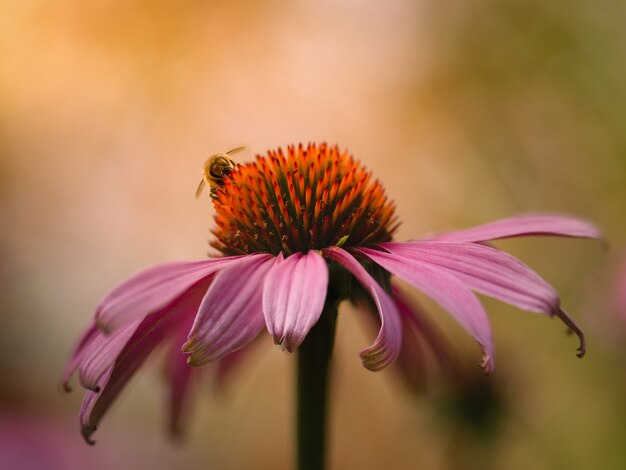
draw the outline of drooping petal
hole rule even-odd
[[[169,355],[169,368],[167,377],[169,381],[168,414],[168,429],[171,436],[178,438],[183,434],[184,428],[184,416],[189,404],[189,391],[192,381],[194,375],[198,374],[200,370],[191,366],[187,362],[187,356],[180,350],[183,343],[177,343],[175,348],[177,355],[173,352]]]
[[[202,366],[244,346],[257,336],[263,328],[265,323],[262,311],[262,288],[265,277],[274,262],[274,256],[267,254],[256,254],[244,257],[218,273],[215,277],[201,304],[187,342],[183,347],[183,352],[190,353],[189,364],[196,366]]]
[[[381,322],[379,333],[373,344],[360,352],[364,367],[373,371],[380,370],[397,359],[402,343],[402,325],[400,315],[392,299],[356,259],[346,251],[338,247],[324,249],[324,256],[342,265],[357,279],[370,294],[377,307]]]
[[[488,246],[472,243],[410,242],[406,243],[393,242],[380,244],[389,252],[402,257],[410,264],[414,261],[423,262],[446,270],[462,281],[470,289],[506,302],[528,311],[547,314],[553,316],[559,308],[559,297],[556,291],[534,271],[513,256]],[[416,270],[422,265],[416,264]]]
[[[158,345],[180,327],[180,323],[194,315],[207,287],[205,283],[200,283],[189,290],[175,301],[156,314],[148,317],[141,321],[117,356],[113,360],[108,369],[100,376],[95,389],[100,391],[87,391],[81,405],[80,418],[83,436],[87,442],[93,444],[91,437],[101,419],[134,374]]]
[[[419,335],[413,335],[414,331],[413,324],[407,318],[396,303],[401,318],[402,326],[402,343],[398,357],[392,366],[397,367],[401,376],[412,389],[422,389],[425,383],[426,357],[423,344]],[[368,330],[378,330],[380,323],[378,311],[375,304],[369,299],[356,298],[354,301],[355,305],[359,311],[366,313],[365,318]]]
[[[422,261],[444,269],[462,281],[467,287],[481,293],[498,299],[525,310],[559,318],[578,336],[580,343],[578,350],[579,358],[585,353],[585,338],[583,332],[572,318],[561,313],[560,299],[555,289],[530,268],[514,257],[506,253],[488,246],[472,243],[428,242],[388,243],[381,244],[386,250],[403,257],[408,261]]]
[[[595,225],[587,221],[567,216],[535,214],[528,214],[502,219],[486,224],[463,230],[440,234],[432,238],[433,240],[455,242],[482,242],[490,240],[521,236],[538,235],[550,235],[572,237],[600,239],[604,236]]]
[[[71,388],[69,384],[69,380],[78,367],[90,345],[98,335],[102,334],[102,332],[93,322],[84,332],[77,343],[74,349],[62,376],[62,386],[65,391],[70,392]]]
[[[586,350],[586,343],[585,336],[581,329],[572,317],[566,312],[561,307],[555,312],[555,316],[559,318],[569,329],[569,332],[575,334],[578,338],[580,343],[577,352],[577,356],[580,358],[584,357]]]
[[[190,395],[189,390],[195,377],[201,372],[199,369],[191,367],[187,362],[187,356],[181,352],[181,348],[186,339],[195,318],[195,313],[187,316],[177,327],[177,332],[168,348],[166,360],[165,379],[167,383],[169,391],[168,398],[168,428],[171,436],[178,438],[182,435],[184,428],[184,421],[185,413],[189,405]]]
[[[427,370],[426,359],[427,355],[420,332],[414,322],[414,316],[401,313],[402,320],[403,338],[401,350],[395,365],[397,365],[401,376],[411,390],[421,390],[426,386]]]
[[[266,278],[263,290],[263,310],[268,331],[273,337],[276,344],[282,344],[285,349],[291,352],[300,345],[310,330],[318,320],[324,305],[328,284],[328,268],[323,257],[313,250],[304,255],[297,253],[284,259],[281,253],[277,258]]]
[[[108,335],[98,329],[88,344],[83,347],[77,364],[79,380],[82,386],[90,390],[98,391],[100,379],[110,368],[120,355],[131,339],[137,341],[137,334],[145,334],[152,329],[157,327],[163,322],[172,317],[179,317],[172,319],[176,322],[181,322],[185,317],[195,313],[203,296],[207,289],[210,280],[204,280],[190,288],[167,305],[163,307],[152,315],[142,320],[136,320],[117,329]],[[66,381],[70,376],[66,374]]]
[[[88,347],[78,368],[78,375],[80,384],[86,389],[94,391],[99,391],[99,383],[101,378],[111,367],[136,331],[141,324],[143,320],[136,320],[131,323],[127,324],[108,335],[100,331],[93,341]]]
[[[100,328],[106,331],[112,331],[125,324],[141,319],[166,305],[199,281],[212,275],[219,270],[236,261],[240,257],[227,257],[198,261],[167,263],[158,265],[141,271],[124,281],[106,294],[96,309],[95,318]]]
[[[129,341],[128,347],[120,356],[114,365],[102,376],[98,385],[100,392],[88,391],[84,396],[79,414],[82,435],[89,444],[95,444],[91,437],[96,430],[101,419],[131,378],[152,352],[156,346],[160,344],[163,339],[163,329],[155,329],[136,341]]]
[[[91,445],[95,445],[95,440],[91,439],[93,435],[98,428],[99,422],[121,390],[118,390],[114,393],[110,393],[111,387],[105,395],[99,392],[89,391],[84,395],[79,412],[79,420],[81,427],[81,435],[86,442]],[[108,382],[112,372],[112,368],[107,371],[107,375],[103,379]]]
[[[474,294],[457,278],[444,269],[416,260],[409,260],[403,256],[365,248],[358,250],[383,268],[411,284],[434,300],[447,311],[476,339],[483,349],[483,360],[481,365],[488,374],[493,370],[493,363],[494,351],[490,324],[483,307]]]
[[[413,302],[409,302],[404,295],[396,286],[392,286],[393,300],[402,316],[403,326],[403,345],[397,363],[403,376],[411,388],[420,388],[425,381],[424,375],[426,366],[424,354],[427,348],[432,353],[442,371],[450,378],[457,378],[460,374],[460,366],[459,359],[455,354],[454,347],[438,328],[430,322],[425,313]]]

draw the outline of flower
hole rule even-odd
[[[428,331],[392,284],[394,275],[426,294],[447,311],[475,338],[483,352],[482,366],[488,374],[493,370],[494,347],[488,318],[474,291],[530,311],[560,318],[580,338],[579,357],[585,353],[584,337],[578,325],[561,309],[559,295],[544,279],[516,258],[487,244],[491,240],[528,235],[553,235],[573,237],[600,238],[600,232],[589,222],[556,215],[524,215],[408,243],[392,241],[398,224],[393,203],[386,196],[381,184],[356,160],[336,147],[312,144],[274,151],[234,168],[215,189],[213,202],[216,213],[212,245],[220,254],[207,260],[161,264],[142,271],[121,283],[105,296],[96,309],[94,321],[81,338],[66,369],[64,384],[77,369],[80,383],[87,391],[79,414],[84,437],[89,442],[102,416],[138,368],[159,344],[169,342],[170,419],[172,428],[177,428],[189,383],[196,370],[192,367],[214,363],[223,370],[231,369],[245,349],[264,329],[287,351],[295,351],[318,320],[326,302],[346,299],[375,305],[379,318],[379,333],[373,343],[359,353],[365,368],[377,372],[396,360],[420,330],[428,339]]]

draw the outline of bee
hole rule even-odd
[[[205,162],[203,166],[203,177],[198,186],[195,195],[196,198],[200,197],[205,184],[210,187],[210,194],[212,198],[216,197],[216,189],[224,184],[225,178],[235,169],[237,165],[230,157],[234,154],[243,151],[246,147],[241,146],[224,153],[219,153],[211,155]]]

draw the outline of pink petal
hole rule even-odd
[[[163,330],[152,330],[152,331],[137,341],[130,341],[127,349],[120,356],[114,366],[109,369],[102,377],[99,384],[100,392],[88,391],[83,399],[79,415],[83,437],[90,445],[95,442],[90,438],[96,430],[100,421],[128,382],[154,349],[163,340]]]
[[[82,386],[91,390],[98,391],[100,379],[116,360],[131,339],[137,340],[136,334],[145,334],[173,316],[179,317],[173,321],[180,321],[191,314],[195,314],[202,298],[208,287],[209,280],[205,280],[192,287],[170,303],[143,320],[136,320],[117,329],[109,335],[99,331],[82,353],[79,368],[79,380]]]
[[[577,356],[582,357],[585,353],[585,338],[583,332],[573,319],[560,308],[560,299],[555,289],[527,266],[517,259],[499,250],[483,245],[472,243],[428,242],[390,243],[382,243],[382,247],[410,261],[424,262],[444,269],[452,274],[470,288],[526,310],[558,317],[578,336],[580,343]]]
[[[267,275],[263,290],[263,310],[268,331],[274,338],[275,344],[282,344],[290,353],[300,345],[310,330],[318,320],[323,308],[328,285],[328,268],[324,259],[316,251],[310,251],[305,255],[296,253],[284,259],[281,253]]]
[[[186,316],[188,317],[178,326],[178,331],[167,352],[166,373],[166,379],[169,389],[168,406],[169,404],[168,423],[168,427],[171,435],[175,437],[181,436],[184,427],[183,423],[185,413],[189,406],[189,389],[192,383],[194,377],[198,375],[199,370],[190,366],[187,362],[187,356],[181,352],[181,348],[186,339],[195,318],[195,314]]]
[[[554,215],[528,214],[503,219],[468,229],[441,234],[431,238],[437,241],[462,242],[478,242],[511,237],[535,235],[550,235],[599,239],[603,238],[599,229],[590,222],[566,216]]]
[[[402,343],[399,354],[392,366],[397,366],[403,379],[407,381],[408,385],[413,388],[421,389],[425,383],[426,373],[426,357],[421,338],[417,335],[413,335],[413,324],[408,321],[396,302],[396,306],[400,314],[402,325]],[[368,314],[365,316],[368,331],[374,328],[378,329],[380,324],[378,312],[374,304],[367,299],[355,298],[354,302],[358,310]]]
[[[409,265],[413,260],[442,268],[461,280],[469,288],[529,311],[547,314],[553,316],[559,307],[559,297],[556,291],[534,271],[514,257],[506,253],[488,246],[472,243],[409,242],[405,243],[381,243],[387,251],[404,258]],[[421,268],[418,262],[416,269]]]
[[[402,342],[402,327],[400,315],[393,301],[380,285],[376,282],[357,260],[346,251],[338,247],[324,249],[325,257],[334,260],[350,271],[369,293],[376,304],[380,316],[381,324],[378,336],[372,345],[360,352],[364,367],[373,371],[380,370],[396,360],[399,354]]]
[[[91,438],[95,432],[101,419],[116,397],[120,390],[113,393],[108,392],[104,394],[97,392],[89,391],[84,395],[79,412],[79,420],[81,427],[81,433],[85,441],[92,446],[96,442]],[[107,373],[104,381],[109,381],[112,370],[112,367]]]
[[[388,271],[406,281],[429,296],[452,315],[479,343],[483,350],[483,361],[481,365],[488,374],[493,370],[493,355],[494,351],[490,325],[482,305],[472,292],[458,279],[445,270],[428,264],[421,261],[409,259],[397,254],[387,253],[371,249],[363,248],[358,250]]]
[[[191,354],[188,360],[191,365],[200,366],[213,362],[221,357],[246,345],[260,333],[265,324],[262,312],[262,288],[265,277],[276,258],[268,254],[247,255],[217,274],[201,304],[187,342],[183,347],[183,351]]]
[[[168,428],[171,436],[178,438],[182,436],[184,429],[185,414],[189,407],[189,390],[192,383],[192,379],[199,373],[199,369],[190,366],[187,362],[187,356],[181,352],[182,343],[176,343],[176,353],[172,352],[169,357],[170,361],[168,373],[169,387],[168,410]]]
[[[125,325],[109,335],[107,335],[100,331],[93,341],[88,347],[78,368],[78,375],[80,384],[86,389],[94,391],[99,391],[99,383],[101,378],[111,367],[136,331],[138,327],[142,324],[142,320],[137,320],[129,324]]]
[[[143,270],[124,281],[108,293],[102,300],[96,310],[96,321],[103,330],[112,331],[125,324],[141,319],[166,305],[202,279],[209,277],[219,270],[236,261],[240,257],[228,257],[197,261],[168,263],[159,265]]]
[[[110,366],[99,378],[96,388],[100,392],[90,391],[86,393],[81,407],[80,416],[84,437],[87,442],[92,443],[91,437],[101,419],[134,374],[156,347],[168,336],[183,324],[190,324],[189,317],[193,318],[201,299],[206,291],[206,284],[197,286],[189,290],[175,302],[156,315],[152,315],[141,321],[116,357],[112,358]]]
[[[84,332],[77,343],[62,376],[62,385],[65,391],[70,392],[71,388],[69,385],[69,380],[81,362],[89,345],[93,342],[98,335],[102,334],[102,331],[93,323]]]
[[[438,328],[429,321],[426,314],[412,302],[410,303],[398,288],[392,285],[393,299],[402,317],[403,325],[403,345],[397,363],[403,376],[409,385],[414,388],[420,388],[424,383],[426,368],[425,360],[426,346],[431,351],[444,373],[452,377],[460,376],[459,360],[454,353],[454,348]]]

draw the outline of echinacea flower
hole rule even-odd
[[[404,344],[410,344],[413,329],[421,330],[418,318],[392,285],[397,276],[434,300],[477,340],[482,352],[482,366],[488,374],[494,368],[494,349],[489,321],[475,291],[526,310],[561,319],[580,338],[579,357],[585,353],[584,337],[579,327],[563,310],[556,290],[520,260],[486,243],[496,239],[532,235],[600,238],[599,230],[588,222],[557,215],[524,215],[417,241],[397,242],[392,239],[398,224],[393,203],[388,199],[380,183],[356,160],[336,147],[313,144],[269,152],[252,162],[236,166],[214,192],[215,224],[211,245],[220,255],[206,260],[160,264],[139,272],[111,290],[98,305],[92,325],[86,331],[75,350],[65,375],[65,384],[76,369],[80,383],[87,391],[79,414],[84,436],[88,441],[104,413],[145,359],[162,343],[169,343],[171,421],[177,423],[194,367],[213,363],[228,369],[249,343],[265,330],[288,352],[299,348],[328,305],[346,299],[375,306],[379,317],[377,338],[359,354],[365,368],[378,371],[397,360]]]

